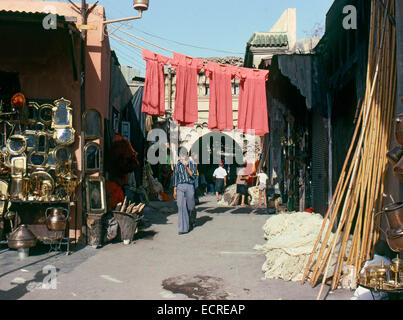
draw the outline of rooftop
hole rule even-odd
[[[288,46],[288,37],[286,33],[264,32],[255,32],[248,42],[248,45],[255,47],[283,47]]]

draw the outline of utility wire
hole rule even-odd
[[[137,36],[122,30],[119,30],[121,29],[114,26],[111,27],[115,28],[115,32],[118,31],[130,36],[144,42],[156,47],[165,51],[172,53],[174,53],[174,51],[163,47],[151,42]]]
[[[121,55],[125,59],[131,63],[132,63],[136,66],[142,69],[145,69],[145,67],[142,62],[139,61],[135,59],[129,54],[125,52],[120,48],[116,48],[113,50],[117,51],[118,55]]]
[[[130,58],[129,56],[118,50],[116,50],[117,55],[120,60],[120,63],[122,63],[122,61],[127,61],[129,66],[130,65],[131,65],[141,70],[145,70],[144,66],[142,66],[138,63]]]
[[[125,43],[122,43],[122,42],[115,39],[110,39],[112,40],[114,44],[118,45],[122,50],[122,51],[125,50],[125,53],[128,54],[129,54],[128,50],[129,51],[131,52],[129,53],[137,56],[137,59],[135,59],[135,57],[132,58],[143,63],[144,61],[141,54],[138,51],[138,49],[135,49],[129,46]]]
[[[205,50],[207,50],[219,52],[231,54],[241,54],[243,55],[244,53],[235,52],[224,50],[210,48],[197,46],[169,39],[152,34],[151,33],[140,30],[131,26],[129,27],[131,28],[147,35],[163,40],[171,42],[184,46],[200,49]]]
[[[118,41],[120,41],[127,44],[128,45],[136,49],[141,51],[145,49],[146,48],[141,47],[134,43],[124,39],[125,38],[122,38],[116,35],[110,35],[109,37]]]

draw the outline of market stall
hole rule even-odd
[[[104,159],[104,136],[105,124],[110,114],[109,93],[110,50],[109,41],[104,41],[97,32],[87,31],[87,41],[83,41],[82,34],[77,25],[81,17],[70,4],[54,3],[57,11],[55,28],[45,29],[42,23],[49,13],[43,12],[41,2],[17,2],[6,1],[0,7],[0,28],[2,36],[2,49],[0,53],[0,164],[0,241],[10,245],[10,236],[20,227],[19,238],[28,239],[31,246],[40,243],[48,244],[54,249],[70,249],[70,242],[86,244],[100,244],[100,222],[107,210]],[[97,7],[88,14],[96,24],[102,25],[105,9]]]
[[[41,242],[59,247],[64,243],[70,251],[69,225],[72,207],[76,209],[76,203],[75,190],[79,182],[76,170],[76,161],[71,146],[75,140],[75,130],[72,123],[73,117],[72,113],[71,102],[63,98],[53,101],[27,101],[23,94],[17,93],[12,96],[9,104],[3,95],[0,117],[1,145],[0,154],[1,171],[0,176],[0,214],[2,230],[1,240],[6,241],[11,249],[26,249],[35,245],[37,240]],[[77,210],[73,213],[77,216]]]

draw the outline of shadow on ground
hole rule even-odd
[[[234,208],[228,207],[216,207],[218,208],[213,208],[206,210],[205,211],[205,212],[213,214],[217,214],[224,213],[228,212]]]
[[[154,236],[159,232],[157,232],[153,230],[139,230],[139,232],[135,235],[134,240],[153,240]]]
[[[196,227],[200,227],[207,223],[208,222],[213,220],[213,218],[208,216],[203,216],[201,217],[196,219],[195,224]]]
[[[53,271],[48,270],[48,272],[43,271],[39,271],[35,274],[33,279],[29,281],[24,281],[22,278],[22,283],[17,283],[17,285],[11,289],[6,291],[0,290],[0,300],[17,300],[33,290],[41,289],[45,289],[44,286],[51,286],[51,282],[50,273]],[[61,270],[58,269],[54,269],[55,274]]]

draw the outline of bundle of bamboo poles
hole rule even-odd
[[[303,284],[309,276],[310,284],[314,287],[322,278],[322,285],[317,299],[320,299],[325,282],[332,277],[331,290],[336,289],[340,281],[345,266],[354,266],[357,273],[363,266],[366,260],[370,260],[375,244],[379,240],[378,217],[374,214],[382,209],[383,196],[387,162],[386,156],[389,146],[392,132],[396,87],[396,32],[392,17],[396,14],[394,0],[371,0],[371,15],[368,65],[365,97],[362,103],[352,141],[344,163],[334,195],[325,217],[319,236],[307,263],[302,281]],[[329,274],[331,266],[334,273]],[[351,245],[347,246],[349,240]]]

